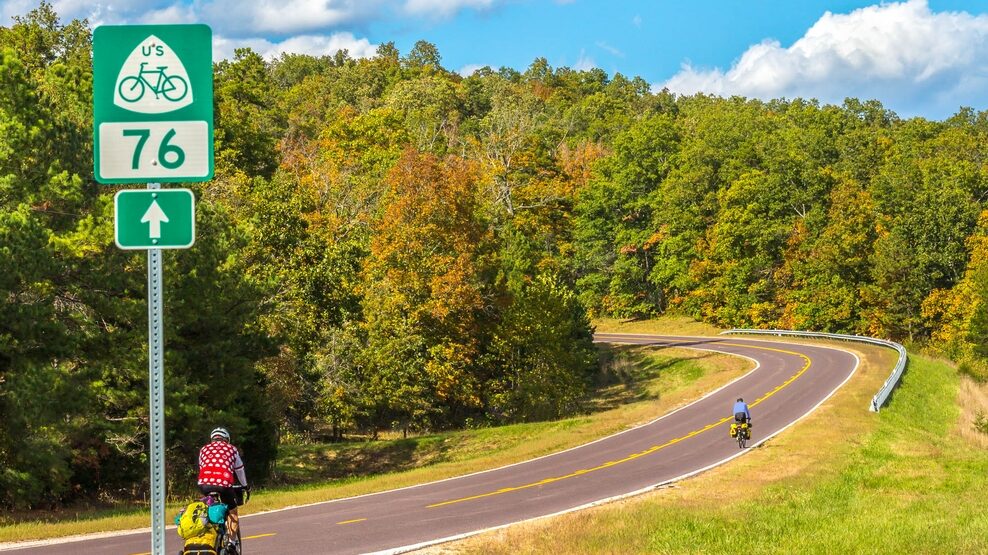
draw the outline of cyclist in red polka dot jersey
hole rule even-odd
[[[229,507],[229,532],[235,538],[239,524],[237,506],[243,503],[243,489],[234,489],[234,485],[247,486],[247,481],[243,462],[237,448],[230,443],[230,433],[224,428],[220,427],[213,430],[210,435],[210,443],[202,447],[199,453],[198,463],[199,467],[198,482],[201,493],[206,494],[216,492],[220,494],[221,501]]]

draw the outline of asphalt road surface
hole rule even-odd
[[[752,408],[753,426],[752,446],[776,434],[820,405],[854,373],[858,362],[854,355],[831,348],[735,338],[668,337],[598,333],[595,340],[605,342],[677,346],[740,355],[758,362],[757,369],[697,401],[645,425],[576,448],[526,462],[489,471],[403,489],[245,517],[241,519],[245,554],[315,553],[348,554],[376,552],[396,553],[487,529],[562,512],[649,489],[694,474],[744,453],[728,435],[734,399],[742,395]],[[1,550],[19,554],[85,555],[142,555],[150,551],[150,533],[144,532],[11,549],[8,543]],[[176,532],[168,530],[166,553],[177,554],[181,546]]]

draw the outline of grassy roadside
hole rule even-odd
[[[590,415],[556,421],[487,428],[387,441],[299,446],[285,446],[280,457],[278,472],[286,480],[300,485],[258,491],[241,513],[246,514],[408,486],[514,463],[584,443],[650,420],[690,401],[746,372],[750,367],[749,361],[732,357],[679,349],[654,349],[635,347],[615,348],[609,379],[597,392],[594,412]],[[0,543],[147,527],[148,512],[137,510],[102,511],[49,513],[42,518],[18,518],[14,515],[0,515]],[[179,504],[168,506],[169,516],[177,512]],[[341,474],[351,476],[344,479],[330,479]]]
[[[666,316],[658,319],[644,320],[627,320],[608,318],[603,318],[593,321],[597,332],[616,333],[629,333],[679,335],[698,336],[714,336],[723,330],[707,323],[699,322],[685,316]]]
[[[958,399],[977,397],[961,390],[956,371],[945,363],[911,355],[910,367],[889,406],[877,415],[866,411],[867,402],[893,363],[890,352],[861,347],[863,364],[858,375],[815,413],[749,455],[669,489],[622,502],[557,518],[535,521],[430,550],[434,553],[503,554],[556,552],[561,553],[984,553],[988,552],[988,518],[984,509],[984,493],[988,485],[988,458],[983,447],[974,444],[957,424],[961,414]]]

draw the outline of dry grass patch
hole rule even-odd
[[[962,376],[958,396],[958,405],[961,412],[956,433],[973,446],[983,449],[988,449],[988,434],[978,429],[976,423],[981,419],[988,418],[988,383],[980,383],[967,376]]]
[[[688,317],[682,316],[664,316],[660,318],[647,320],[632,320],[608,318],[597,319],[593,323],[597,332],[604,333],[627,333],[702,336],[716,336],[724,329],[705,323],[696,321]]]

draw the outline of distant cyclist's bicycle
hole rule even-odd
[[[210,507],[209,512],[210,525],[206,532],[194,537],[188,537],[185,545],[178,555],[243,555],[240,530],[238,525],[235,534],[230,534],[231,522],[230,509],[234,508],[222,503],[221,494],[217,492],[210,492],[201,500]],[[243,506],[250,497],[250,489],[239,485],[234,485],[235,495],[239,499],[238,504]],[[212,510],[217,505],[221,505],[225,510],[220,514],[221,523],[216,523]],[[175,518],[177,523],[179,518]]]
[[[138,75],[127,77],[121,80],[118,89],[120,96],[124,101],[133,103],[142,99],[148,89],[154,94],[156,99],[162,97],[173,102],[177,102],[183,99],[188,92],[189,88],[187,81],[178,75],[168,75],[164,72],[168,66],[158,66],[156,70],[145,70],[146,62],[141,62]]]
[[[744,449],[748,440],[750,437],[750,427],[747,422],[738,423],[736,437],[740,449]]]

